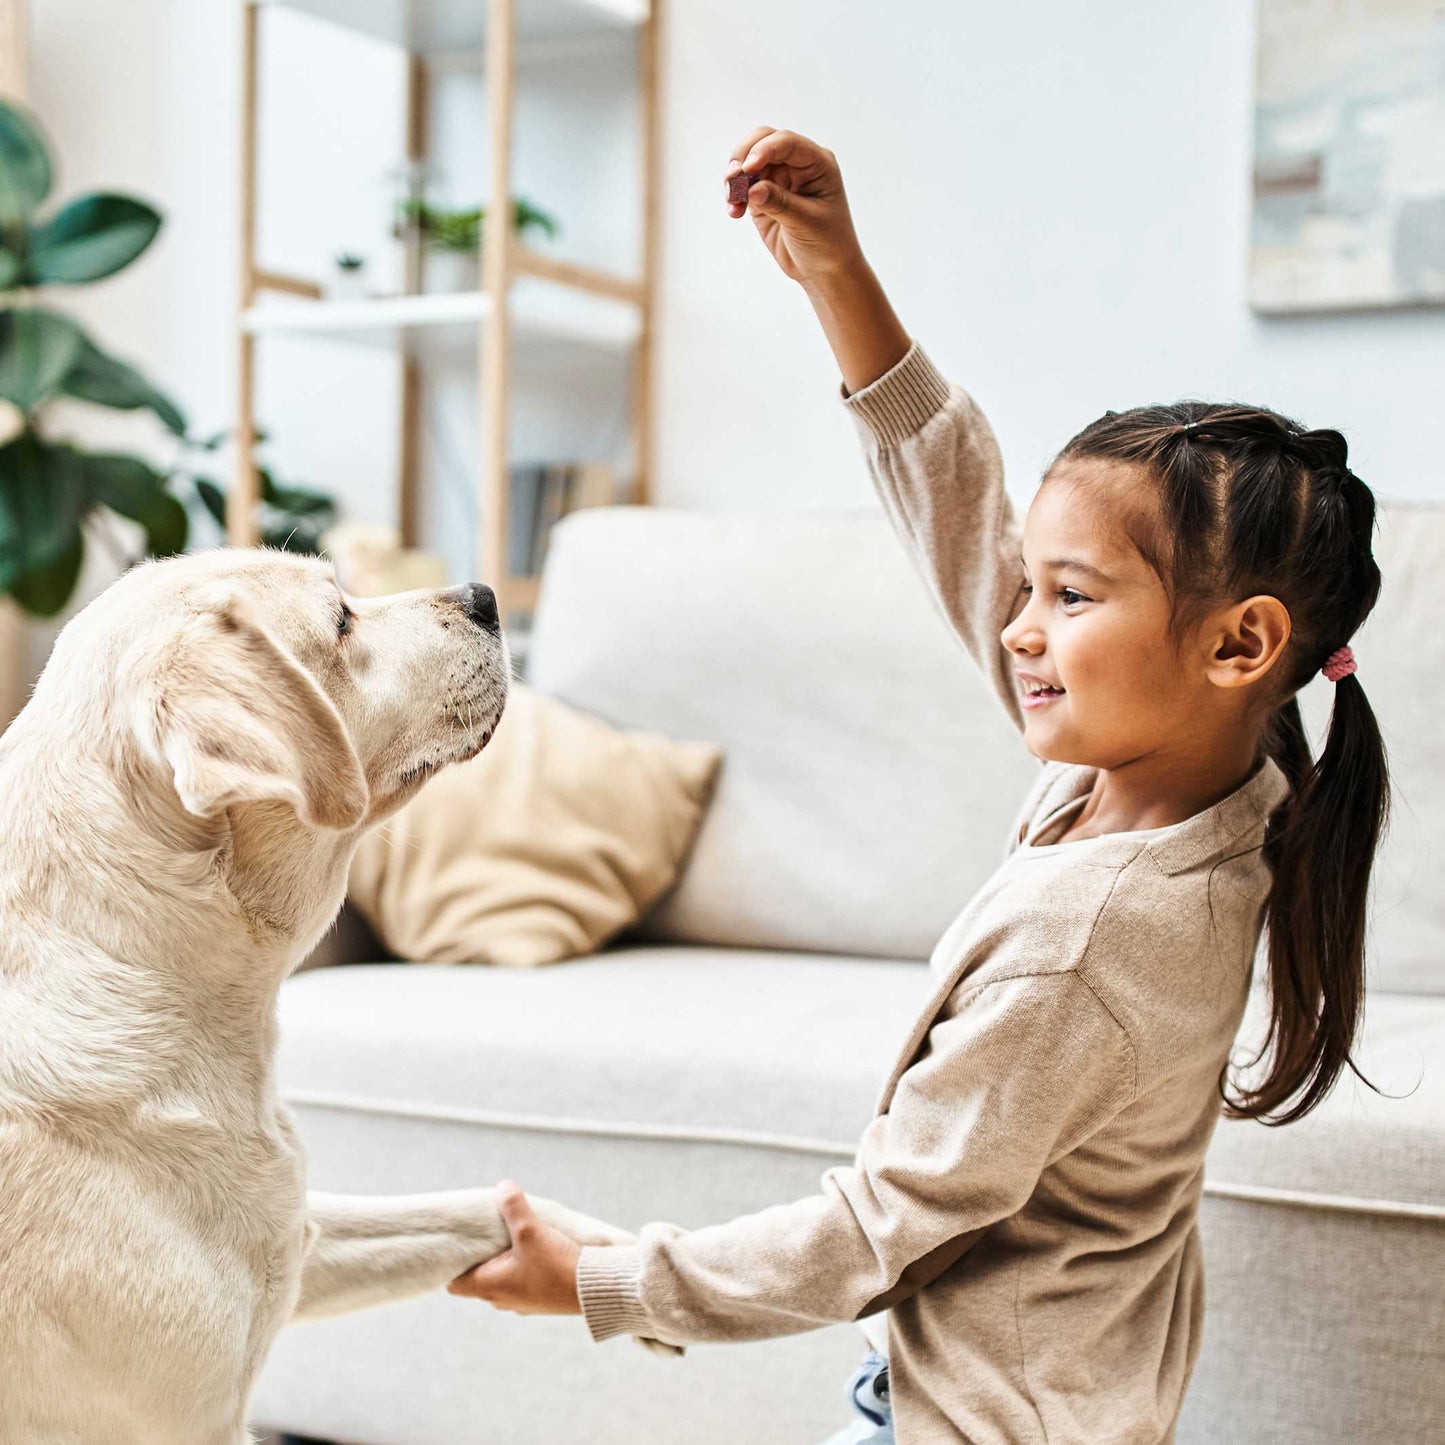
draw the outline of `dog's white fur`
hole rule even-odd
[[[222,551],[135,568],[65,628],[30,702],[0,742],[0,1445],[241,1445],[249,1392],[271,1340],[282,1325],[434,1290],[509,1243],[489,1189],[395,1198],[306,1195],[304,1156],[273,1079],[277,989],[335,918],[358,835],[399,806],[436,768],[476,754],[502,715],[510,666],[503,641],[468,617],[459,591],[344,600],[326,564],[275,553]],[[586,1243],[627,1238],[605,1225],[536,1199],[539,1214]]]

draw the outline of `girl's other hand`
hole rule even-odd
[[[749,189],[746,204],[728,203],[728,212],[734,219],[750,214],[761,238],[785,274],[809,291],[864,263],[850,213],[837,160],[831,151],[792,131],[759,126],[736,147],[725,174],[725,184],[742,171],[760,178]]]

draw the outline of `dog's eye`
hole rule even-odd
[[[344,637],[351,632],[355,621],[355,617],[350,608],[343,602],[337,624],[338,636]]]

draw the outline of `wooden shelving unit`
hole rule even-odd
[[[292,334],[349,338],[366,344],[392,345],[403,333],[453,349],[459,343],[475,343],[478,328],[492,315],[492,298],[487,291],[412,294],[361,300],[260,302],[242,315],[242,330],[253,336]],[[510,324],[516,339],[555,340],[618,349],[630,347],[640,335],[642,309],[635,303],[620,302],[597,293],[552,294],[516,283],[509,298]]]
[[[324,335],[382,347],[404,343],[397,515],[404,545],[417,543],[420,363],[432,349],[470,348],[478,362],[481,422],[479,488],[481,576],[496,588],[504,614],[530,611],[536,601],[537,580],[507,573],[509,478],[508,419],[514,346],[571,345],[630,353],[632,372],[633,501],[649,499],[654,290],[658,216],[660,0],[244,0],[242,73],[241,256],[236,451],[231,487],[230,542],[254,546],[258,478],[255,459],[257,342],[262,337],[289,334]],[[263,268],[256,256],[258,64],[263,12],[284,5],[397,45],[407,51],[407,156],[425,160],[427,99],[432,64],[471,56],[485,66],[489,132],[477,141],[491,150],[492,199],[510,197],[517,45],[627,31],[635,34],[641,126],[641,258],[637,276],[618,275],[546,256],[522,243],[510,227],[510,205],[488,204],[481,249],[481,290],[451,294],[421,293],[421,246],[410,243],[405,260],[405,294],[375,299],[329,302],[314,282]]]

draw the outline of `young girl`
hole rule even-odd
[[[582,1312],[595,1339],[628,1332],[679,1342],[756,1339],[859,1319],[876,1347],[851,1387],[865,1423],[840,1438],[996,1445],[1169,1442],[1200,1343],[1203,1290],[1197,1216],[1205,1153],[1220,1110],[1282,1124],[1318,1105],[1348,1064],[1362,1005],[1366,889],[1389,791],[1382,742],[1347,645],[1378,597],[1371,491],[1347,468],[1345,440],[1258,408],[1186,402],[1105,414],[1069,442],[1045,474],[1021,535],[1004,489],[996,442],[973,400],[943,379],[902,329],[856,241],[835,157],[803,136],[765,128],[746,137],[726,174],[761,177],[729,214],[749,215],[783,271],[806,289],[834,352],[883,504],[951,623],[1035,755],[1046,761],[998,870],[945,933],[932,958],[938,986],[905,1041],[853,1167],[828,1170],[815,1196],[694,1232],[653,1223],[634,1246],[581,1249],[536,1222],[516,1186],[505,1185],[514,1248],[452,1286],[518,1312]],[[1267,920],[1271,1011],[1267,1066],[1245,1086],[1226,1079],[1261,926]],[[1320,670],[1337,685],[1326,749],[1311,760],[1295,695]]]

